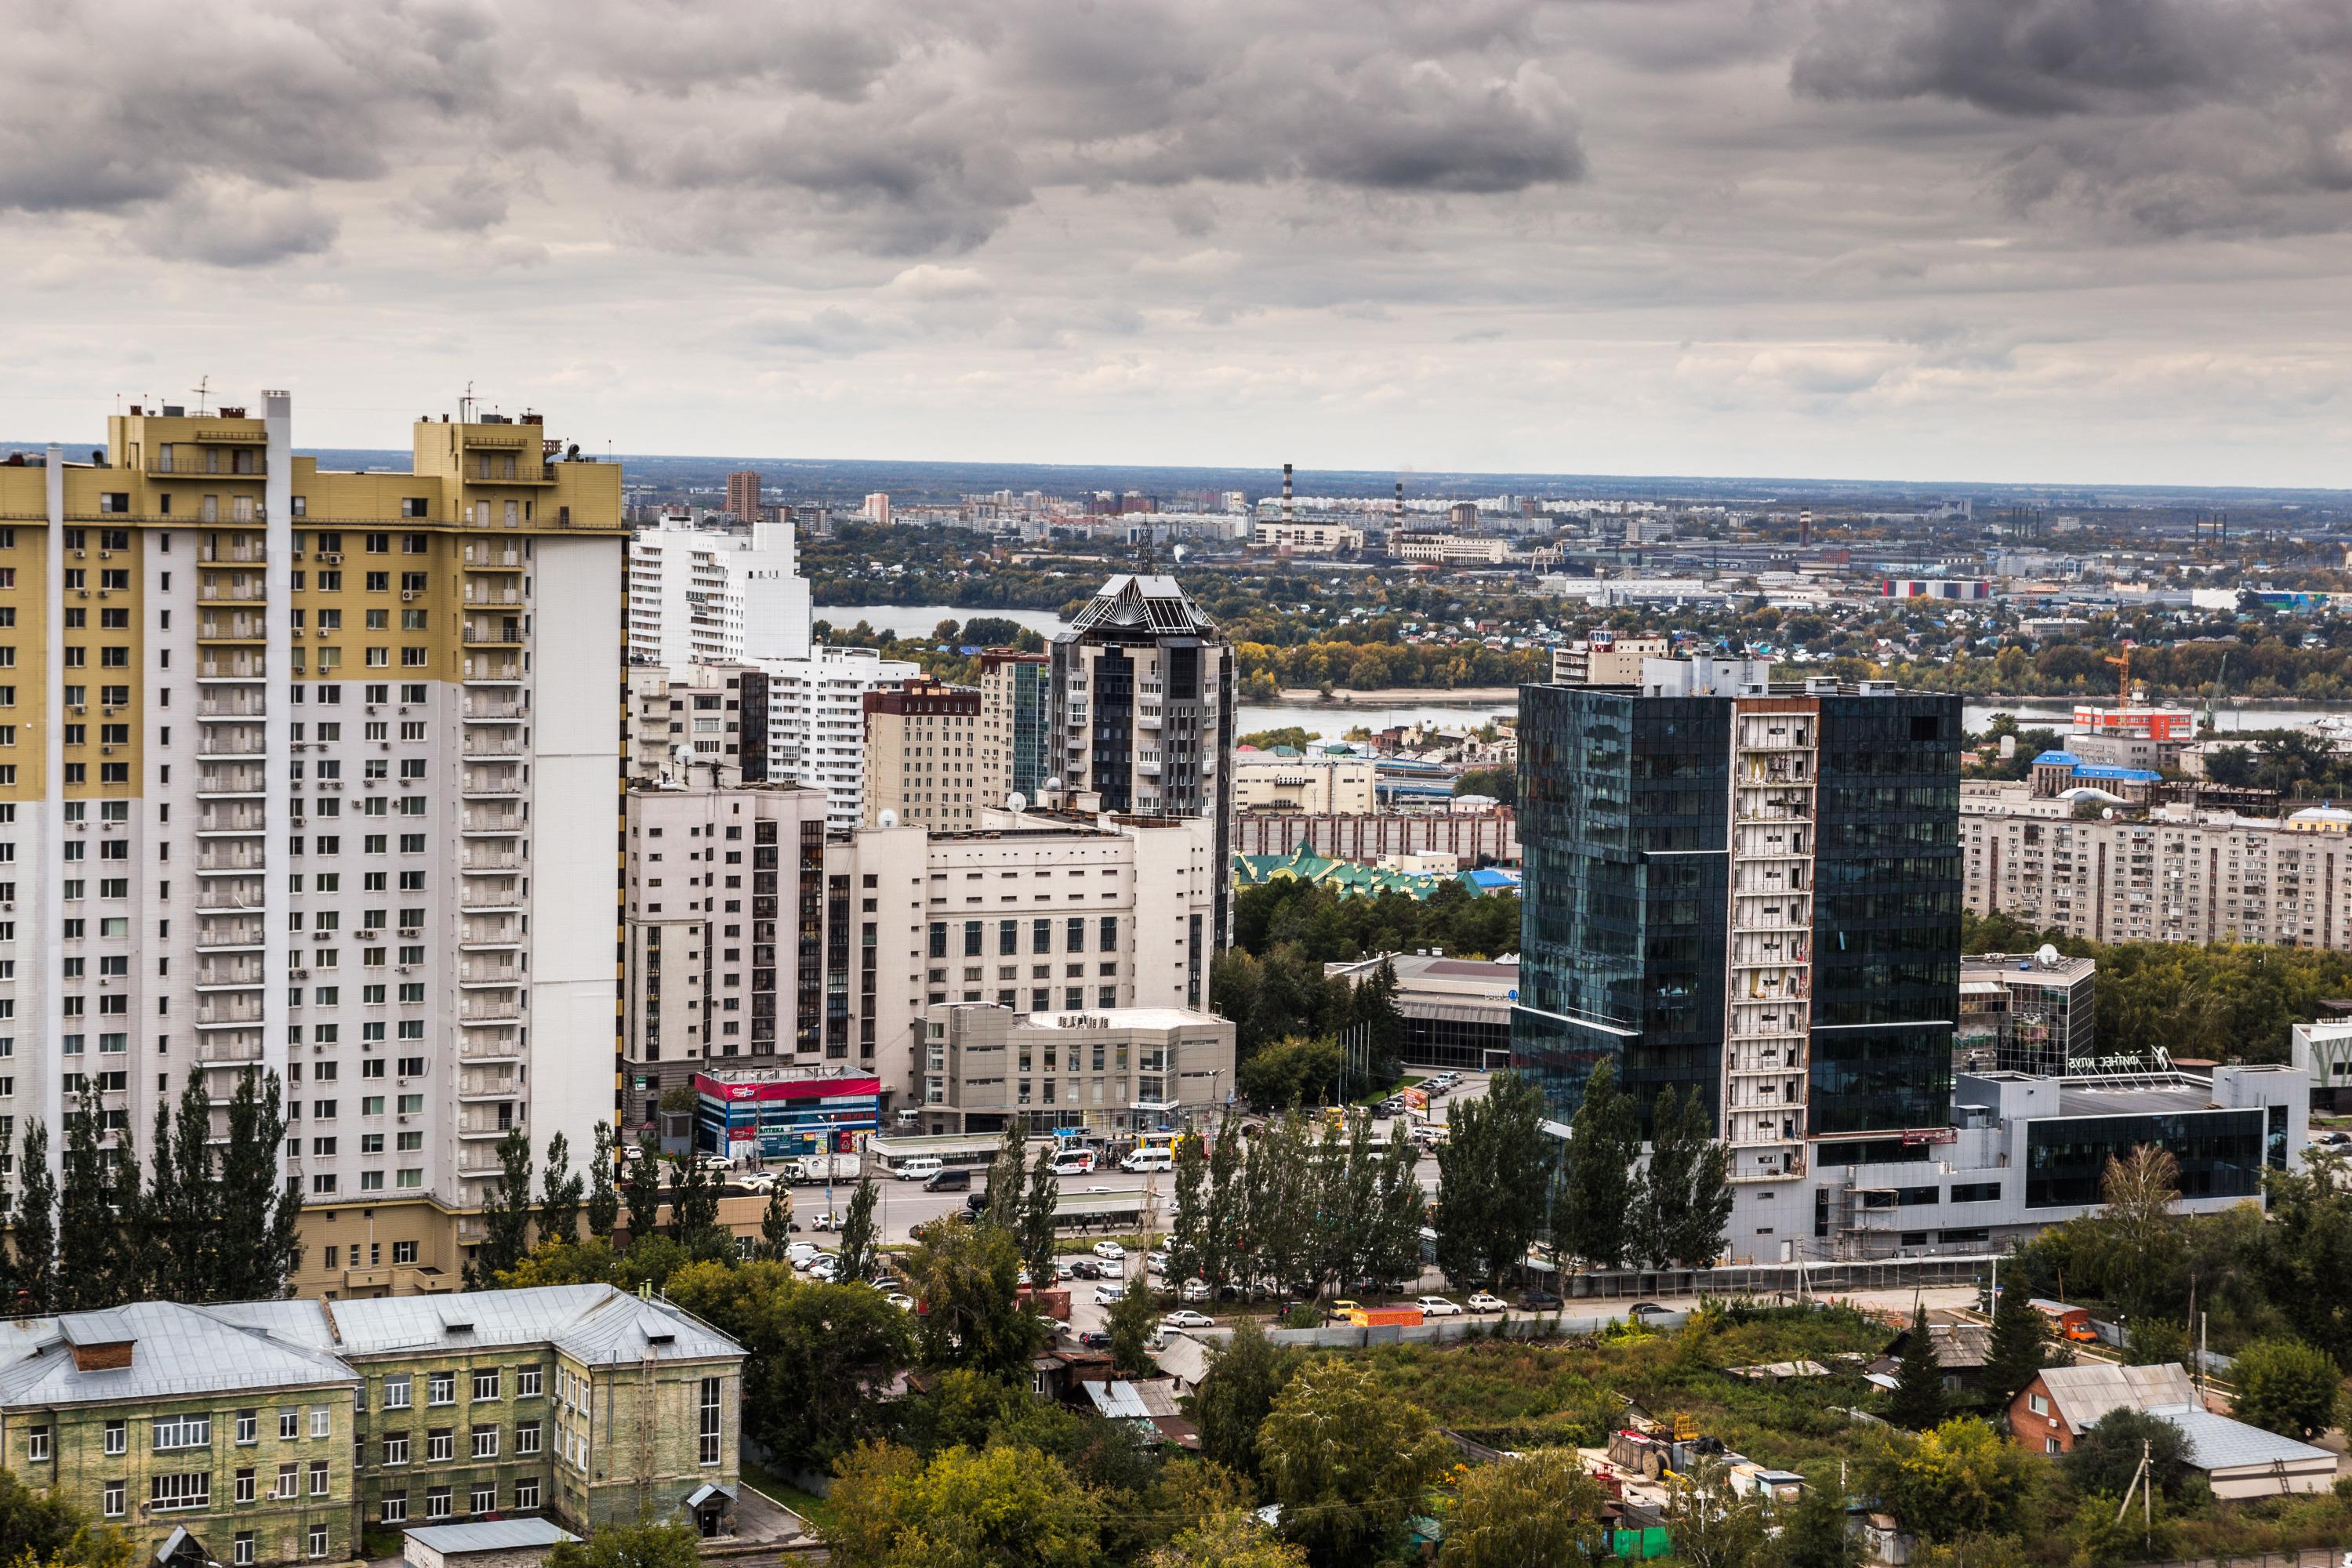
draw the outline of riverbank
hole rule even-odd
[[[1283,689],[1277,700],[1282,706],[1340,709],[1355,706],[1396,706],[1484,708],[1516,702],[1519,689],[1508,686],[1469,688],[1395,688],[1363,689],[1334,689],[1328,700],[1316,689]]]

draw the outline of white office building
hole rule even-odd
[[[865,744],[865,698],[868,692],[894,689],[920,677],[920,667],[910,661],[888,659],[872,648],[819,646],[802,658],[764,661],[768,673],[769,779],[784,783],[796,782],[826,791],[830,826],[843,830],[857,826],[862,816]]]
[[[657,525],[637,532],[629,545],[628,647],[631,663],[672,666],[807,658],[813,620],[809,585],[798,572],[795,531],[791,522],[760,522],[745,530],[723,531],[697,528],[686,518],[664,517]]]

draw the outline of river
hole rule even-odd
[[[1473,725],[1516,714],[1516,702],[1450,705],[1434,692],[1427,702],[1348,703],[1336,692],[1333,701],[1244,703],[1238,713],[1238,733],[1298,725],[1315,738],[1337,741],[1356,725],[1377,730],[1419,722]],[[1037,609],[968,609],[944,605],[816,605],[814,616],[845,628],[863,619],[878,630],[888,629],[904,636],[926,636],[941,620],[965,621],[979,616],[1003,618],[1050,638],[1067,626],[1055,611]],[[2214,715],[2218,731],[2300,727],[2349,710],[2288,704],[2235,706],[2224,701]],[[2073,702],[2065,699],[2032,698],[2011,704],[1968,703],[1963,710],[1968,729],[1981,733],[1997,712],[2011,711],[2021,726],[2063,729],[2071,722]]]

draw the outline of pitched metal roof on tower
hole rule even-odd
[[[1153,635],[1207,636],[1214,632],[1214,622],[1191,599],[1172,575],[1128,574],[1110,578],[1072,621],[1073,633],[1100,630]]]

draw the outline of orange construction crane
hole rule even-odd
[[[2135,644],[2126,640],[2121,646],[2120,657],[2109,657],[2104,661],[2120,667],[2117,723],[2122,723],[2122,710],[2131,706],[2131,689],[2129,676],[2130,653]]]

